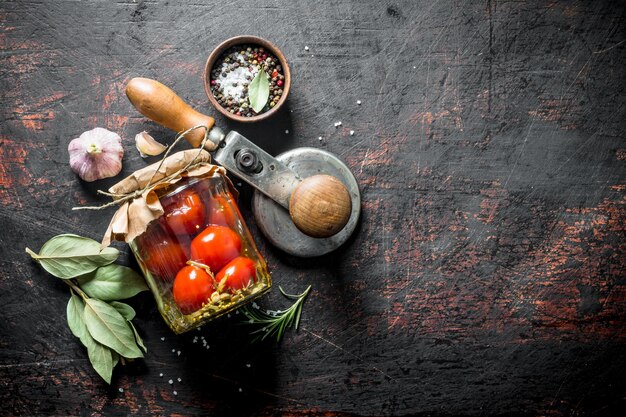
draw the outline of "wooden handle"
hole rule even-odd
[[[305,179],[295,188],[290,197],[289,210],[291,218],[299,230],[308,235],[317,238],[325,238],[335,235],[348,223],[352,210],[352,202],[349,192],[343,183],[333,176],[325,175],[316,175]]]
[[[210,129],[214,126],[214,121],[212,117],[204,115],[194,110],[169,88],[158,81],[146,78],[132,78],[126,86],[126,94],[131,103],[145,116],[162,125],[177,132],[181,132],[198,125],[203,125]],[[197,147],[201,144],[205,131],[201,128],[188,133],[185,137],[192,146]],[[217,146],[210,141],[206,141],[205,148],[210,151],[214,150]]]

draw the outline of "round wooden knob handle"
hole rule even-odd
[[[325,238],[335,235],[346,225],[350,217],[352,209],[352,203],[350,195],[344,184],[335,177],[327,175],[315,175],[302,181],[291,194],[289,205],[289,212],[292,220],[299,230],[308,235],[317,238]]]
[[[174,131],[181,132],[199,125],[205,126],[210,130],[213,126],[215,121],[212,117],[201,114],[190,107],[177,95],[165,85],[155,80],[146,78],[132,78],[126,86],[126,95],[139,112],[154,121]],[[206,132],[202,129],[197,129],[188,133],[185,137],[192,146],[196,147],[200,145]],[[204,147],[211,151],[217,146],[208,140]]]

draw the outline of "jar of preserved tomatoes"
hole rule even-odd
[[[122,204],[114,217],[105,238],[119,238],[120,229],[138,262],[163,318],[175,333],[183,333],[235,309],[263,294],[271,287],[271,278],[263,258],[256,247],[236,204],[235,192],[223,169],[208,162],[208,152],[193,150],[181,152],[165,159],[163,164],[144,168],[111,188],[113,195],[135,196]],[[116,217],[122,220],[116,227]]]

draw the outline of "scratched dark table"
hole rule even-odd
[[[2,121],[0,127],[0,414],[5,415],[457,415],[619,415],[626,410],[626,4],[621,1],[313,1],[45,1],[0,1]],[[150,293],[130,300],[138,313],[136,324],[149,349],[145,359],[116,369],[109,387],[92,370],[85,351],[66,325],[67,287],[38,267],[23,251],[26,246],[37,249],[54,234],[76,233],[100,240],[113,212],[71,211],[72,206],[106,203],[96,192],[146,164],[134,147],[134,135],[144,129],[171,144],[174,134],[140,116],[123,95],[126,82],[135,75],[162,80],[200,111],[216,116],[203,91],[202,72],[207,55],[222,40],[241,33],[268,38],[282,49],[292,67],[293,85],[286,109],[265,124],[239,125],[217,117],[218,126],[238,130],[274,155],[299,146],[316,146],[339,155],[355,174],[362,193],[362,218],[352,238],[339,250],[320,259],[297,259],[272,247],[253,223],[250,188],[241,185],[240,207],[277,283],[293,293],[313,284],[298,332],[289,332],[281,344],[251,344],[250,329],[235,316],[176,337],[160,318]],[[79,181],[68,167],[68,141],[97,125],[121,134],[125,151],[123,172],[118,178],[89,184]],[[272,308],[287,306],[275,288],[260,304]],[[127,247],[120,245],[123,263],[137,267]],[[209,348],[193,341],[204,336]]]

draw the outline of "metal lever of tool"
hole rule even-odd
[[[197,112],[190,107],[168,87],[154,80],[145,78],[132,78],[126,87],[126,94],[130,101],[143,115],[164,126],[176,131],[183,131],[195,126],[203,125],[210,129],[209,139],[204,147],[211,152],[217,150],[214,159],[227,169],[287,209],[291,219],[298,229],[309,236],[317,238],[326,238],[334,235],[344,228],[350,217],[352,210],[352,200],[346,186],[339,180],[329,175],[315,175],[301,180],[297,174],[281,162],[275,159],[239,134],[231,131],[225,138],[221,130],[214,128],[214,119]],[[204,135],[203,131],[195,130],[185,137],[194,147],[199,146]]]

